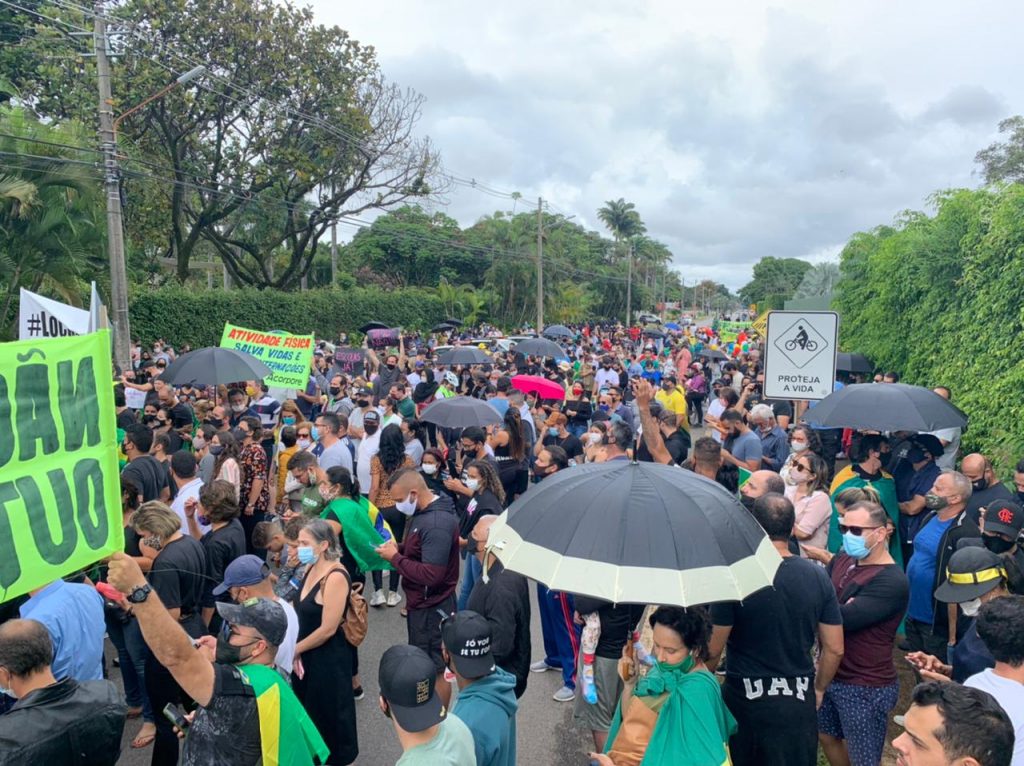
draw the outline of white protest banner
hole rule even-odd
[[[90,311],[67,305],[21,288],[20,293],[19,318],[19,340],[31,340],[87,334],[90,330]]]

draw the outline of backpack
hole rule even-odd
[[[358,647],[366,637],[368,629],[368,605],[362,593],[364,587],[363,583],[353,583],[349,573],[343,569],[350,588],[347,604],[343,616],[341,627],[348,642],[354,647]]]

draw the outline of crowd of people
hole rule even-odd
[[[552,702],[570,703],[574,722],[592,738],[591,763],[616,766],[664,764],[812,766],[821,751],[832,766],[881,764],[893,715],[905,730],[890,743],[903,766],[1024,764],[1024,510],[1024,462],[1007,489],[988,455],[961,454],[959,428],[930,433],[858,432],[808,423],[809,403],[765,398],[762,350],[755,338],[690,325],[677,331],[592,323],[571,328],[557,359],[501,350],[494,328],[402,337],[398,349],[365,350],[365,369],[346,373],[334,366],[331,343],[318,343],[306,389],[281,391],[257,379],[210,387],[174,384],[163,377],[176,352],[163,340],[134,351],[135,366],[115,379],[125,549],[100,566],[47,585],[0,607],[0,763],[112,763],[118,759],[126,720],[140,720],[130,747],[152,749],[152,764],[354,763],[360,752],[357,717],[386,715],[403,750],[400,765],[504,766],[516,763],[517,713],[531,674],[554,671],[562,677]],[[619,604],[550,589],[504,567],[488,544],[491,525],[508,506],[550,477],[584,463],[631,459],[675,465],[723,486],[758,522],[782,559],[772,585],[741,601],[687,607]],[[380,698],[367,709],[359,659],[376,610],[398,609],[406,623],[376,667]],[[455,428],[420,420],[426,406],[457,395],[481,399],[495,409],[494,423]],[[487,347],[487,364],[444,365],[435,350],[448,343]],[[541,376],[565,391],[558,399],[519,390],[513,377]],[[907,662],[920,682],[901,711],[898,663]],[[123,695],[110,683],[103,652],[108,637],[121,672]],[[531,594],[535,596],[543,643],[533,647]],[[882,386],[900,379],[891,371],[870,379]],[[868,380],[842,373],[834,387]]]

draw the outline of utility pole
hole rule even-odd
[[[337,221],[335,217],[331,224],[331,282],[332,288],[336,285],[338,264],[337,243],[337,238],[336,229]],[[335,188],[332,182],[331,193],[332,201],[335,195]]]
[[[543,269],[543,203],[542,198],[538,197],[537,208],[537,259],[536,263],[537,279],[536,309],[537,311],[537,334],[540,335],[544,328],[544,321],[543,310],[544,306]]]
[[[94,50],[97,63],[100,135],[104,161],[104,179],[107,209],[107,244],[111,284],[111,299],[110,314],[114,333],[113,358],[117,367],[123,371],[131,370],[130,333],[120,185],[120,177],[117,157],[112,100],[110,63],[107,56],[108,44],[107,31],[102,0],[95,2],[94,35]]]
[[[631,326],[632,304],[632,286],[633,264],[633,243],[629,240],[627,253],[628,263],[627,294],[627,301],[626,324],[627,328]]]

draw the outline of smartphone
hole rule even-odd
[[[163,715],[176,727],[183,732],[189,728],[189,722],[173,703],[168,703],[162,710]]]

